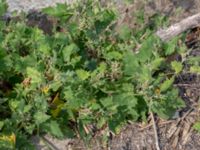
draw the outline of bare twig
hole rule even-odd
[[[153,126],[153,123],[151,123],[143,127],[140,126],[139,132],[140,131],[142,131]],[[172,123],[174,120],[168,120],[170,121],[166,121],[159,123],[158,122],[158,126],[164,126],[164,125]]]
[[[196,84],[190,84],[192,83],[188,84],[190,83],[186,84],[182,84],[178,83],[180,84],[174,84],[174,86],[181,87],[179,86],[184,87],[191,87],[196,88],[200,87],[200,85]]]
[[[163,41],[167,41],[183,32],[189,29],[196,27],[200,25],[200,13],[199,13],[197,14],[196,14],[185,19],[181,21],[180,22],[170,26],[170,27],[166,29],[158,30],[156,33],[156,35],[162,39]]]
[[[182,120],[183,121],[194,109],[192,108],[190,108],[182,117],[178,119],[176,123],[172,129],[172,131],[168,134],[168,138],[171,138],[177,130],[178,128],[178,126]]]
[[[155,140],[156,144],[156,149],[159,150],[160,150],[159,140],[158,137],[157,128],[154,117],[153,113],[151,112],[150,114],[152,119],[154,131]]]
[[[44,136],[41,136],[41,138],[46,146],[51,150],[59,150],[59,148],[58,148],[50,141]]]

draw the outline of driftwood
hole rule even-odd
[[[200,13],[196,14],[185,19],[184,19],[181,21],[175,24],[170,26],[169,28],[165,29],[158,30],[156,33],[156,35],[162,39],[163,41],[167,41],[178,35],[183,32],[189,29],[196,28],[194,27],[200,26]]]

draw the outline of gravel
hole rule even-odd
[[[8,9],[9,12],[17,11],[18,12],[22,11],[27,12],[32,9],[36,9],[36,10],[47,7],[51,6],[55,6],[58,3],[62,3],[71,4],[79,1],[80,2],[85,0],[6,0],[8,4],[9,8]],[[107,2],[112,1],[116,2],[117,5],[121,5],[125,2],[122,0],[99,0],[104,3]]]
[[[65,3],[69,4],[77,1],[79,0],[6,0],[8,4],[9,8],[8,9],[9,12],[16,11],[23,11],[27,12],[32,9],[40,9],[45,7],[54,6],[57,4],[55,3]]]

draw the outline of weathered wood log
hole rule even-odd
[[[158,30],[156,33],[156,35],[162,39],[163,41],[167,41],[189,29],[196,28],[194,27],[200,26],[200,13],[196,14],[192,16],[186,18],[179,22],[175,24],[170,26],[169,28],[165,29]]]

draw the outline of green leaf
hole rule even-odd
[[[133,108],[131,109],[129,109],[127,113],[129,114],[127,115],[131,115],[131,120],[133,121],[137,121],[140,115],[137,111],[137,109]]]
[[[51,49],[49,44],[45,41],[43,42],[41,42],[38,47],[38,50],[42,52],[42,53],[46,55],[50,55],[50,53]]]
[[[82,69],[78,69],[80,70],[76,70],[76,73],[79,78],[83,81],[89,78],[90,74],[90,73]]]
[[[26,132],[30,133],[28,134],[33,134],[34,130],[35,130],[36,126],[35,124],[30,124],[26,123],[28,124],[24,127]]]
[[[165,55],[170,55],[174,53],[176,49],[177,45],[177,42],[179,38],[177,37],[174,38],[168,42],[164,44]]]
[[[34,115],[34,118],[36,123],[39,124],[46,122],[50,117],[50,116],[43,112],[38,111],[38,113],[37,111]]]
[[[64,136],[60,127],[57,121],[52,120],[49,122],[49,126],[50,130],[49,132],[53,135],[57,137],[59,137],[59,138]]]
[[[37,70],[34,68],[30,68],[29,66],[26,70],[28,77],[31,78],[31,83],[36,84],[41,84],[43,80],[42,74]]]
[[[49,88],[53,90],[55,93],[62,85],[61,81],[54,81],[56,82],[52,82],[49,86]]]
[[[25,105],[24,108],[23,113],[27,113],[32,109],[32,105]]]
[[[152,70],[156,70],[161,66],[164,61],[164,58],[158,58],[154,59],[151,63],[151,68]]]
[[[193,127],[196,131],[200,132],[200,122],[199,121],[195,123]]]
[[[122,90],[125,92],[131,92],[131,94],[134,90],[134,85],[131,83],[123,83],[122,86]]]
[[[121,27],[120,25],[119,32],[119,36],[122,40],[127,41],[127,40],[131,40],[131,33],[132,35],[131,29],[127,26],[129,25],[122,25]]]
[[[190,67],[190,72],[200,74],[200,66],[195,65],[193,66]]]
[[[182,63],[181,62],[173,61],[171,64],[173,71],[174,69],[176,74],[177,74],[181,72],[183,67]]]
[[[0,16],[6,15],[5,14],[7,10],[8,6],[6,2],[6,0],[0,0]]]
[[[78,48],[76,44],[73,43],[65,47],[64,48],[62,51],[63,58],[65,62],[70,62],[70,61],[72,54],[76,53],[79,49]]]
[[[156,43],[156,39],[157,40],[155,36],[153,35],[150,36],[141,43],[141,48],[140,46],[139,53],[137,55],[138,62],[139,61],[143,63],[146,61],[151,59],[153,48],[154,50],[154,43]]]
[[[68,100],[72,100],[74,98],[74,94],[71,88],[65,88],[63,91],[64,99]]]
[[[166,80],[160,85],[160,91],[163,92],[164,92],[169,89],[172,85],[174,81],[174,77],[171,78]]]
[[[0,121],[0,130],[3,128],[4,124],[4,122],[2,121]]]
[[[5,57],[0,59],[0,72],[8,71],[12,69],[13,65],[13,60],[12,60],[10,55],[9,55],[5,56]]]
[[[195,57],[191,56],[189,57],[188,58],[188,63],[192,65],[198,65],[200,62],[200,56],[193,56]]]
[[[139,73],[140,73],[138,77],[138,81],[141,83],[147,83],[151,81],[152,79],[150,67],[146,66],[144,66],[140,68]]]
[[[104,124],[105,126],[106,120],[107,122],[106,118],[102,117],[101,118],[97,120],[97,128],[99,129],[103,127]]]
[[[160,100],[160,102],[157,101],[153,103],[152,107],[151,108],[152,111],[154,112],[160,117],[164,119],[168,119],[174,115],[175,111],[175,109],[171,107],[169,107],[165,100]]]
[[[108,121],[108,125],[110,130],[117,134],[119,134],[120,130],[121,131],[123,123],[124,125],[124,120],[121,115],[119,115],[114,117],[116,118],[113,120],[113,119]]]
[[[16,62],[15,66],[15,70],[18,72],[22,73],[26,72],[27,67],[34,67],[37,62],[37,61],[33,56],[29,55],[28,56],[22,57]]]
[[[136,55],[134,55],[134,53],[130,51],[126,52],[128,53],[125,53],[123,60],[124,64],[124,71],[125,75],[129,75],[132,76],[136,74],[138,72],[139,66],[138,60]]]
[[[106,9],[98,13],[98,15],[95,15],[97,19],[95,22],[96,33],[99,34],[109,26],[112,22],[113,21],[114,21],[116,17],[115,13],[111,10]]]
[[[58,2],[56,7],[48,7],[43,9],[42,11],[47,14],[51,16],[57,17],[61,19],[63,21],[69,19],[73,14],[69,8],[68,5],[64,4],[60,4]]]
[[[100,99],[101,104],[105,107],[107,107],[105,108],[113,106],[113,99],[110,95],[110,97],[108,97]]]
[[[118,94],[114,95],[113,100],[113,102],[119,106],[127,106],[127,108],[131,108],[131,109],[137,105],[138,101],[136,97],[131,93],[121,93],[123,94]]]
[[[122,59],[122,54],[116,51],[111,51],[113,52],[109,52],[105,54],[106,59],[111,60],[118,60]]]

